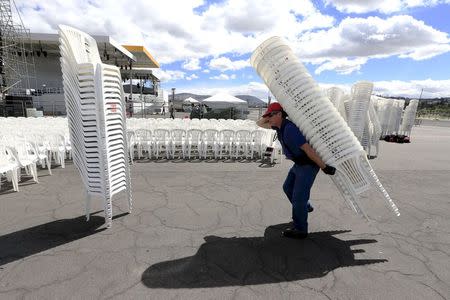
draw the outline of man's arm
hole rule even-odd
[[[336,171],[337,170],[333,167],[325,164],[325,163],[319,156],[316,152],[308,143],[304,143],[300,148],[305,152],[307,156],[319,166],[325,174],[330,175],[334,175]]]
[[[324,169],[326,166],[325,162],[319,157],[315,150],[311,147],[309,143],[306,143],[301,146],[300,147],[312,161],[313,161],[322,169]]]

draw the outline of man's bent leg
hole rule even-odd
[[[283,185],[283,188],[284,192],[291,203],[292,203],[292,196],[295,182],[295,178],[294,167],[295,166],[291,167]]]
[[[307,221],[308,215],[308,202],[310,195],[310,191],[315,179],[317,173],[319,168],[313,165],[304,165],[300,166],[294,166],[295,180],[292,198],[294,227],[298,230],[304,232],[308,232],[308,225]]]

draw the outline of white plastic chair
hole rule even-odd
[[[235,152],[235,157],[236,159],[241,156],[245,158],[253,157],[250,154],[250,149],[252,142],[252,135],[250,131],[248,130],[242,129],[237,131],[236,130],[234,142]]]
[[[228,157],[231,158],[232,156],[234,145],[235,132],[233,130],[227,129],[221,129],[219,133],[218,150],[219,158],[222,159],[224,154]]]
[[[200,158],[202,154],[202,131],[199,129],[189,129],[187,132],[187,138],[186,136],[187,144],[187,151],[188,159],[191,159],[192,153],[192,152],[196,150]]]
[[[204,156],[202,157],[206,159],[210,151],[214,152],[213,153],[214,158],[217,159],[218,157],[218,153],[219,147],[218,143],[219,135],[219,131],[215,129],[207,129],[203,131],[202,139],[203,155]]]
[[[181,152],[181,155],[183,159],[185,158],[186,150],[186,131],[183,129],[173,129],[170,131],[171,145],[171,155],[174,159],[177,152]]]
[[[9,148],[11,152],[10,154],[14,157],[14,160],[18,162],[20,168],[24,168],[27,174],[31,174],[35,182],[38,183],[38,177],[36,164],[38,159],[31,144],[20,138],[15,138],[14,141],[10,141],[11,148]],[[19,168],[18,176],[18,180],[21,181],[21,174]]]
[[[132,164],[134,163],[134,155],[136,143],[136,139],[134,131],[128,130],[127,131],[127,138],[129,150],[129,156],[131,165]]]
[[[253,159],[256,152],[260,158],[262,158],[264,152],[267,146],[267,145],[263,143],[263,138],[265,134],[265,132],[261,130],[254,130],[251,135],[250,152],[250,157]]]
[[[50,152],[51,156],[50,161],[52,157],[53,158],[56,164],[62,165],[60,166],[65,169],[65,165],[66,147],[64,138],[62,135],[54,133],[55,134],[49,134],[47,137],[48,145],[48,149],[46,149]]]
[[[19,162],[17,160],[12,154],[13,150],[12,149],[0,144],[0,189],[1,187],[1,175],[4,174],[6,175],[8,180],[12,182],[14,191],[19,191],[18,180],[18,172],[20,168]]]
[[[135,138],[135,142],[137,146],[138,159],[140,159],[143,155],[143,151],[146,151],[148,159],[152,159],[152,154],[154,142],[153,135],[151,131],[152,130],[144,129],[137,129],[134,133]]]
[[[170,158],[170,130],[166,129],[159,128],[154,130],[154,138],[155,156],[158,160],[161,152],[165,152],[167,160],[168,159]]]

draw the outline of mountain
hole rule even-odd
[[[235,97],[248,102],[249,107],[259,107],[268,105],[265,102],[258,98],[250,95],[236,95]],[[211,96],[209,95],[200,95],[189,93],[178,93],[180,94],[175,94],[175,98],[174,100],[175,104],[181,103],[181,102],[190,97],[191,97],[201,102],[202,101],[207,98]],[[170,94],[169,97],[169,101],[172,101],[172,94]]]
[[[236,95],[235,97],[248,102],[249,107],[263,107],[267,106],[267,103],[256,97],[249,95]]]

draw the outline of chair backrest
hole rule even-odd
[[[192,142],[192,141],[196,141],[197,142],[201,140],[202,134],[203,133],[202,130],[196,129],[189,129],[187,132],[187,139]]]
[[[203,141],[214,142],[216,142],[218,140],[219,132],[218,130],[212,129],[208,129],[203,131],[203,135],[202,137]]]
[[[135,132],[136,139],[139,141],[151,141],[153,137],[152,132],[151,130],[145,129],[137,129]]]
[[[184,140],[186,136],[186,131],[183,129],[172,129],[170,132],[171,140],[173,141],[180,142]]]
[[[262,142],[263,137],[265,134],[265,132],[261,130],[253,130],[251,134],[252,142],[255,144],[261,144]]]
[[[235,132],[232,130],[228,129],[224,129],[220,131],[220,141],[225,143],[229,143],[233,142],[233,140],[235,136]]]
[[[250,131],[248,130],[237,130],[235,134],[235,140],[238,142],[251,142],[251,138],[252,136]]]
[[[159,128],[154,130],[154,137],[156,141],[169,141],[170,135],[170,131],[166,129]]]

